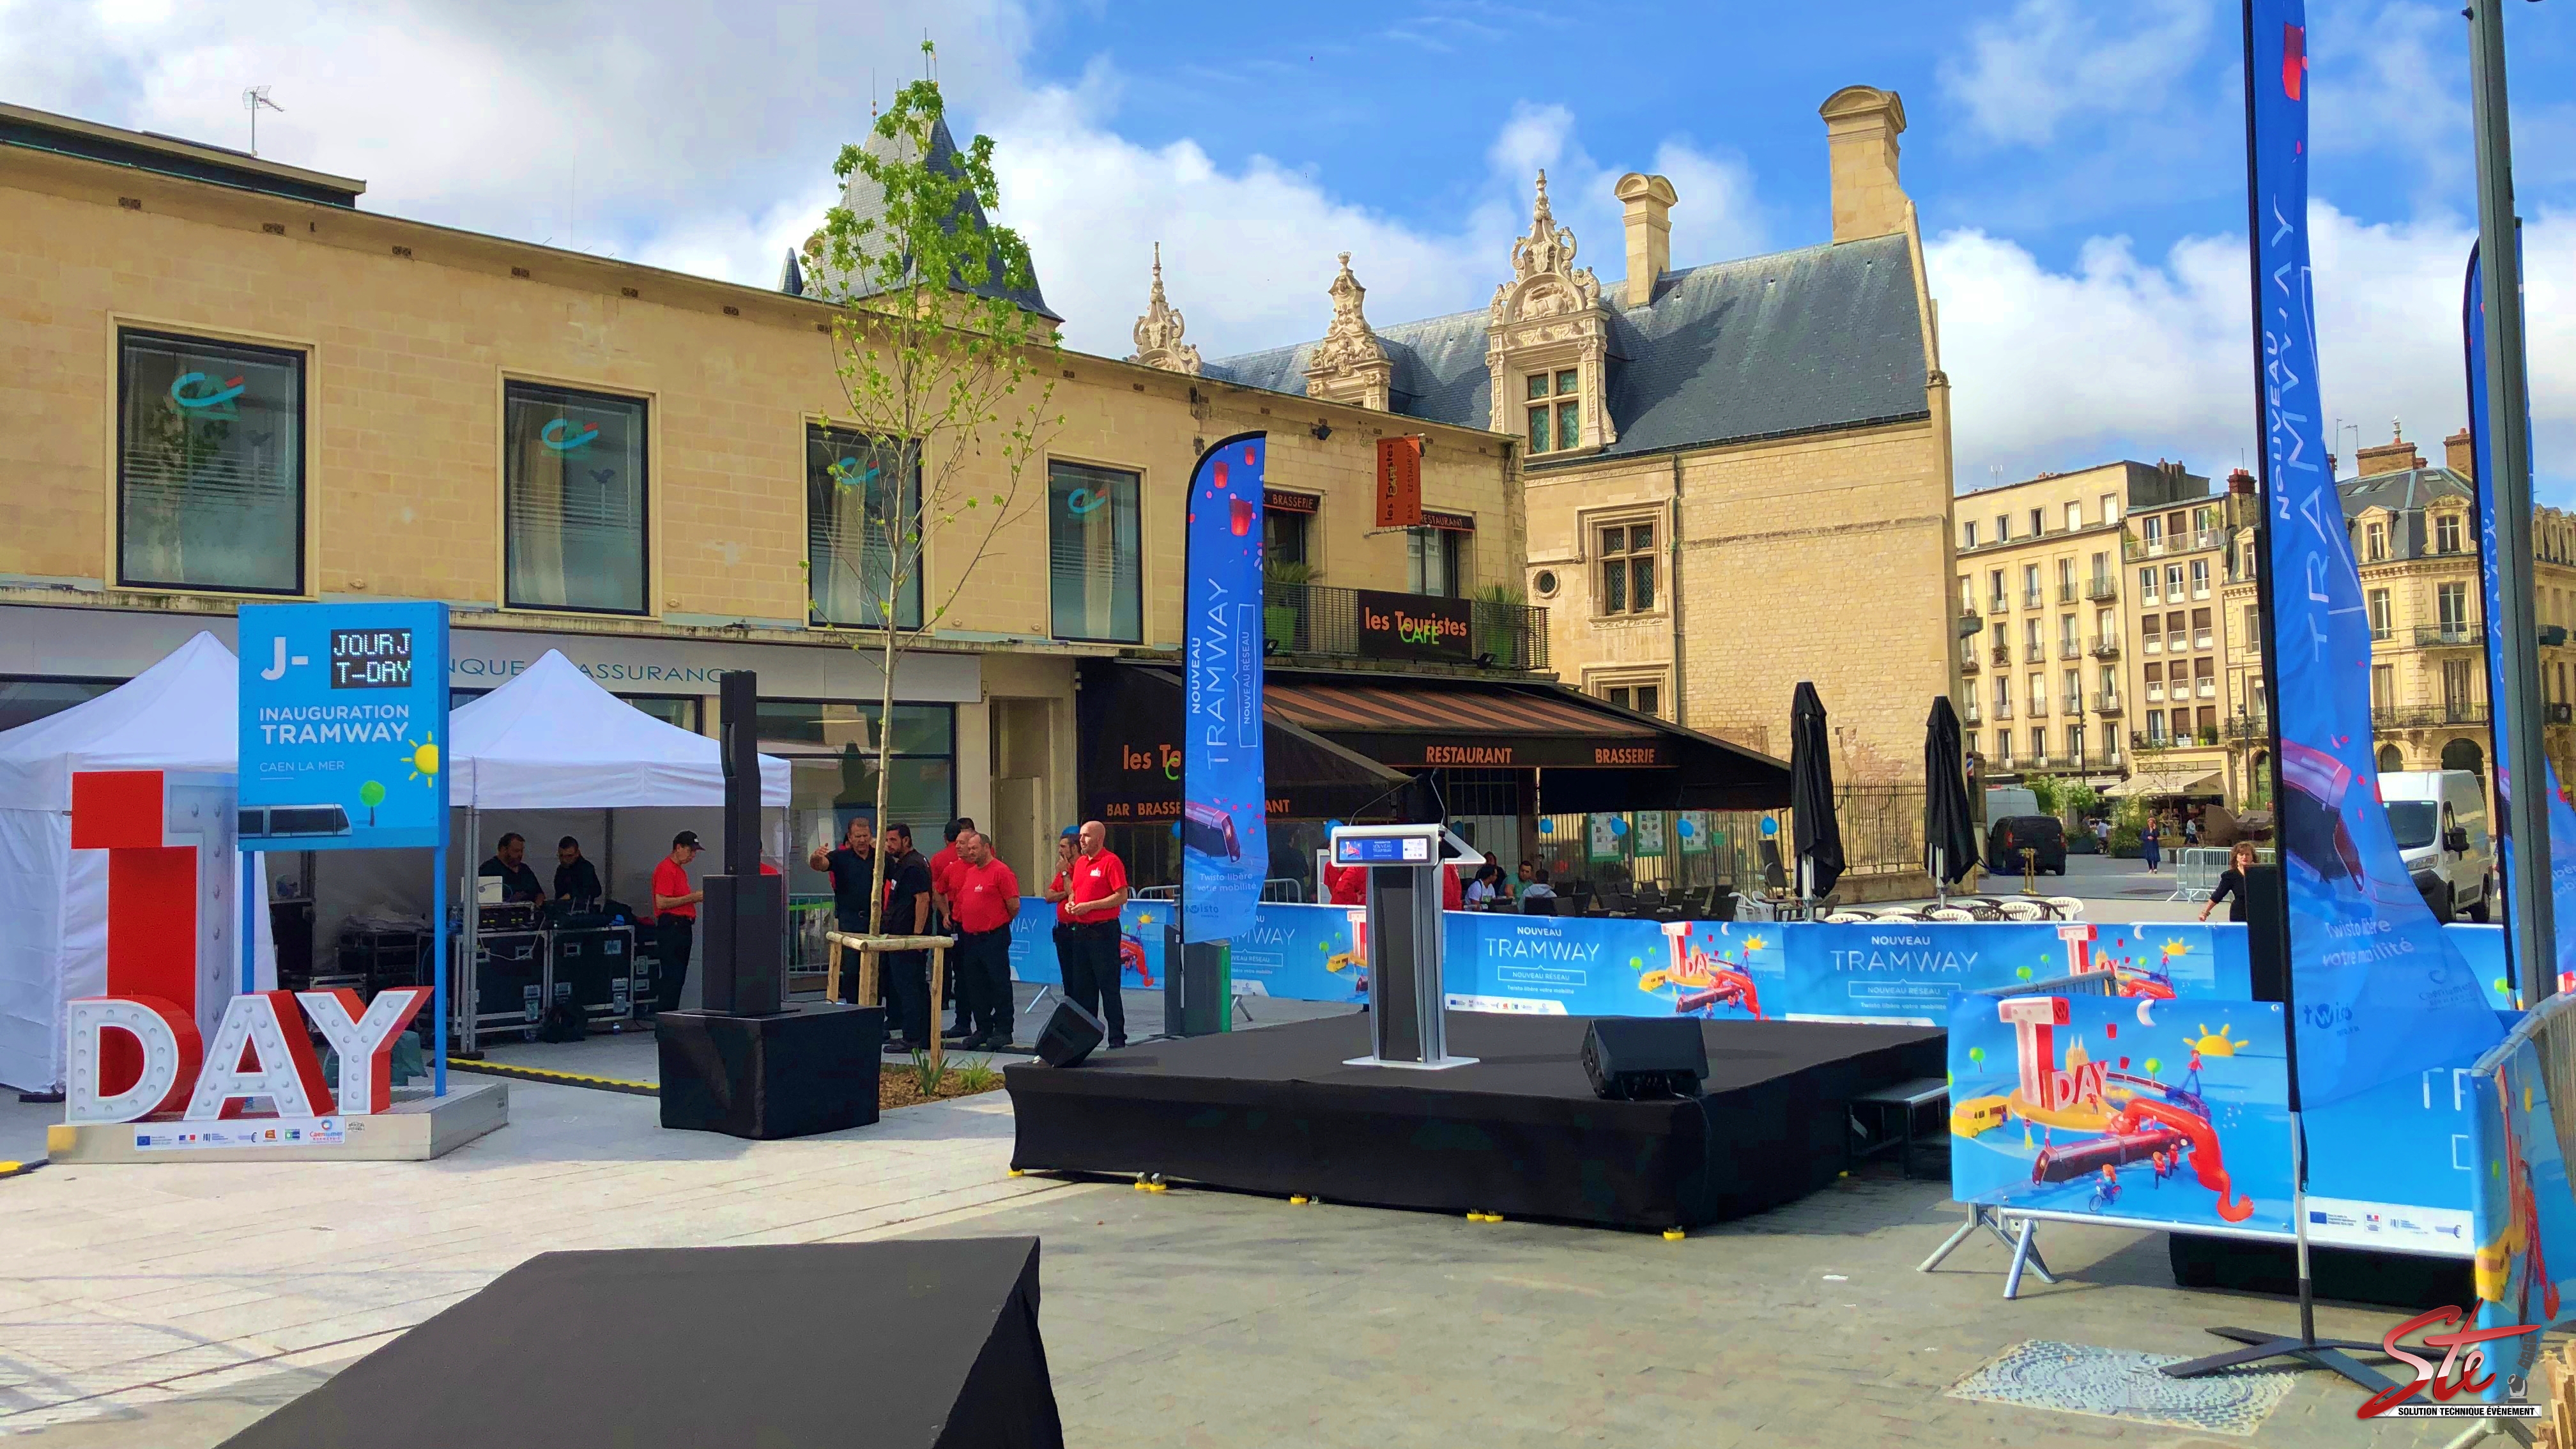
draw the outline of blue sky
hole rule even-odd
[[[1530,171],[1548,166],[1557,207],[1607,281],[1624,270],[1610,182],[1632,168],[1672,177],[1676,265],[1822,242],[1828,230],[1820,101],[1854,81],[1898,90],[1909,113],[1902,176],[1919,208],[1955,399],[1961,488],[2119,457],[2172,457],[2221,475],[2250,444],[2238,9],[2194,0],[1978,0],[1820,5],[1072,5],[986,0],[700,5],[674,0],[394,0],[364,8],[305,0],[236,0],[218,27],[173,0],[0,0],[0,99],[241,145],[241,87],[264,82],[287,111],[262,120],[264,153],[369,179],[371,208],[765,284],[829,199],[831,153],[866,126],[866,94],[913,72],[926,26],[960,118],[1000,141],[1007,221],[1025,230],[1073,346],[1123,354],[1158,240],[1173,300],[1210,357],[1318,334],[1337,252],[1349,250],[1378,323],[1483,305],[1527,216]],[[2319,0],[2311,6],[2321,338],[2328,408],[2376,444],[2396,417],[2430,454],[2461,419],[2457,278],[2473,228],[2464,24],[2456,0]],[[2508,7],[2544,497],[2576,504],[2576,189],[2576,0]]]

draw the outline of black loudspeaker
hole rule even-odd
[[[2245,889],[2251,993],[2254,1001],[2285,1002],[2288,950],[2285,885],[2280,866],[2256,864],[2247,874]]]
[[[1036,1056],[1050,1067],[1069,1067],[1080,1064],[1105,1038],[1106,1028],[1100,1019],[1071,1000],[1063,999],[1041,1032],[1035,1045]]]
[[[1612,1100],[1700,1096],[1708,1070],[1705,1042],[1696,1018],[1599,1018],[1588,1024],[1580,1058],[1597,1096]]]

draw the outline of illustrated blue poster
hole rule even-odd
[[[1184,805],[1181,821],[1184,942],[1226,941],[1250,931],[1268,865],[1263,711],[1264,643],[1262,548],[1266,435],[1255,432],[1224,438],[1201,455],[1191,481],[1186,526]]]
[[[1235,938],[1230,951],[1234,994],[1318,1001],[1355,1002],[1366,1001],[1366,909],[1346,906],[1271,903],[1260,906],[1253,927]]]
[[[2527,1037],[2518,1039],[2491,1074],[2473,1080],[2473,1157],[2485,1170],[2473,1173],[2474,1277],[2478,1298],[2477,1327],[2484,1329],[2527,1325],[2556,1326],[2576,1316],[2576,1202],[2553,1118],[2562,1107],[2552,1101],[2539,1047]],[[2489,1359],[2501,1369],[2485,1397],[2502,1398],[2504,1381],[2528,1379],[2542,1345],[2539,1332],[2488,1342]]]
[[[2496,812],[2491,823],[2502,869],[2500,879],[2510,881],[2517,866],[2505,808],[2514,786],[2515,770],[2501,720],[2504,630],[2498,571],[2492,458],[2485,365],[2485,323],[2479,255],[2473,244],[2464,286],[2463,309],[2464,354],[2481,546],[2482,601],[2489,700],[2495,702],[2499,727],[2492,731]],[[2549,884],[2556,916],[2570,922],[2556,933],[2555,968],[2563,990],[2576,972],[2576,815],[2551,763],[2543,757],[2539,784],[2545,790],[2550,863]],[[2515,928],[2518,948],[2523,933]]]
[[[1163,983],[1164,933],[1172,907],[1169,901],[1131,901],[1121,910],[1120,981],[1124,989],[1158,989]],[[1012,980],[1055,986],[1062,985],[1061,967],[1052,934],[1056,922],[1053,903],[1025,896],[1010,929],[1009,958]]]
[[[2199,1226],[2287,1233],[2291,1227],[2290,1136],[2282,1007],[2276,1003],[2126,999],[2072,994],[2010,997],[1957,996],[1948,1015],[1953,1196],[1962,1202],[2167,1227]]]
[[[2447,942],[2404,868],[2377,792],[2370,695],[2371,632],[2324,435],[2308,244],[2308,55],[2303,0],[2249,0],[2250,179],[2253,197],[2268,554],[2282,795],[2279,812],[2301,1102],[2319,1106],[2469,1055],[2498,1040],[2499,1029],[2467,968]]]
[[[442,765],[448,742],[448,620],[446,607],[436,601],[246,605],[239,610],[239,832],[242,848],[314,850],[444,846],[450,815]]]

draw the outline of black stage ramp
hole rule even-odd
[[[1633,1228],[1690,1227],[1765,1211],[1829,1184],[1846,1165],[1847,1102],[1863,1091],[1946,1072],[1944,1033],[1936,1029],[1785,1022],[1701,1022],[1711,1068],[1703,1099],[1616,1103],[1595,1097],[1578,1058],[1588,1018],[1451,1012],[1449,1049],[1478,1063],[1440,1072],[1343,1066],[1371,1049],[1366,1016],[1345,1016],[1099,1053],[1072,1069],[1016,1064],[1005,1071],[1016,1120],[1017,1169],[1153,1173],[1228,1188],[1373,1205],[1500,1214]]]
[[[1060,1449],[1063,1440],[1039,1329],[1038,1239],[1001,1237],[900,1242],[549,1253],[530,1260],[227,1441],[226,1449],[314,1449],[318,1446],[513,1444],[559,1449],[705,1449],[710,1446]]]

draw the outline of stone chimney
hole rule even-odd
[[[2240,467],[2231,471],[2227,481],[2229,494],[2252,496],[2256,491],[2257,484],[2254,475],[2246,469]]]
[[[2447,469],[2474,481],[2475,469],[2473,438],[2469,430],[2464,428],[2444,439]]]
[[[2368,477],[2420,469],[2427,466],[2416,446],[2402,437],[2402,430],[2392,426],[2396,436],[2391,443],[2358,450],[2356,454],[2357,477]]]
[[[1838,243],[1891,234],[1904,230],[1908,201],[1899,182],[1899,136],[1907,124],[1898,94],[1856,84],[1834,93],[1819,110],[1828,132],[1833,242]]]
[[[1674,188],[1666,177],[1631,172],[1618,180],[1614,194],[1625,206],[1626,278],[1622,295],[1627,307],[1647,306],[1653,299],[1659,277],[1670,269],[1669,212],[1678,199]]]

